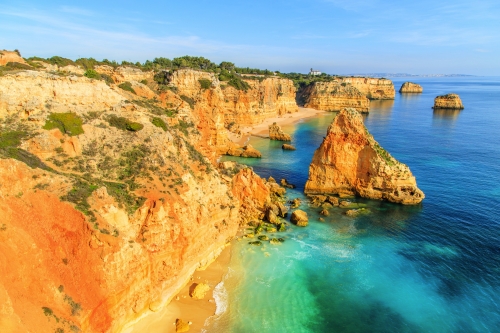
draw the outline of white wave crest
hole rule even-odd
[[[214,289],[213,294],[214,300],[215,298],[216,308],[215,315],[218,316],[222,315],[227,310],[228,304],[228,293],[224,285],[224,281],[221,281]]]

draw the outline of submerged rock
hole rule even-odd
[[[364,126],[362,116],[353,109],[344,109],[336,117],[328,129],[327,135],[320,146],[316,151],[309,169],[309,175],[305,188],[305,193],[346,193],[353,192],[362,197],[384,200],[404,204],[418,204],[425,198],[424,193],[417,187],[415,178],[412,174],[408,166],[398,161],[380,146]]]
[[[306,212],[301,210],[296,210],[292,213],[291,218],[291,222],[298,226],[303,227],[307,226],[308,224],[308,217]]]
[[[253,242],[249,242],[248,244],[256,246],[261,246],[262,244],[262,242],[260,241],[251,241]]]
[[[287,135],[275,121],[273,124],[269,126],[269,137],[271,140],[284,141],[291,141],[291,137],[288,133]]]
[[[355,217],[362,214],[366,214],[370,213],[370,210],[365,208],[362,208],[358,209],[351,209],[346,211],[345,213],[346,215],[351,217]]]
[[[401,93],[422,93],[423,91],[423,89],[421,85],[415,83],[409,82],[404,82],[399,91]]]
[[[296,186],[292,184],[291,184],[284,178],[282,178],[280,182],[281,186],[289,188],[296,188]]]
[[[464,107],[460,98],[457,94],[450,93],[450,94],[435,97],[433,109],[464,109]]]
[[[296,150],[296,149],[293,145],[287,144],[283,144],[282,147],[283,150]]]
[[[328,210],[324,209],[319,213],[324,216],[329,216],[330,214]]]

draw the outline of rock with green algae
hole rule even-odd
[[[248,244],[256,246],[261,246],[262,244],[262,242],[260,241],[252,241],[254,242],[249,242]]]

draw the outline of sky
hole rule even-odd
[[[80,57],[139,62],[158,57],[172,58],[186,55],[206,57],[216,63],[229,60],[239,66],[293,72],[307,73],[311,67],[330,74],[376,73],[445,74],[500,75],[500,0],[421,0],[417,1],[369,0],[279,0],[227,1],[223,0],[131,1],[94,1],[0,0],[0,49],[18,49],[24,57],[36,56],[47,57],[57,55],[76,60]]]

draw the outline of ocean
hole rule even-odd
[[[403,95],[396,93],[395,101],[372,101],[369,115],[364,116],[366,127],[380,144],[397,159],[409,166],[426,198],[419,206],[406,206],[359,198],[351,200],[365,205],[372,213],[354,218],[346,216],[341,208],[330,208],[330,215],[321,223],[319,209],[309,205],[303,194],[303,189],[314,150],[318,148],[336,113],[329,113],[283,128],[292,135],[297,151],[281,151],[281,143],[253,137],[249,142],[263,153],[263,159],[224,158],[247,164],[263,177],[285,178],[298,188],[286,191],[288,198],[304,198],[301,208],[309,214],[309,226],[302,228],[290,225],[287,231],[278,235],[286,239],[282,245],[252,246],[247,239],[233,242],[229,272],[215,290],[217,315],[209,319],[207,333],[297,332],[500,332],[500,77],[460,77],[455,78],[411,78],[425,88],[423,94]],[[465,107],[463,111],[433,111],[433,97],[451,92],[459,94]],[[406,79],[392,79],[397,90]]]

